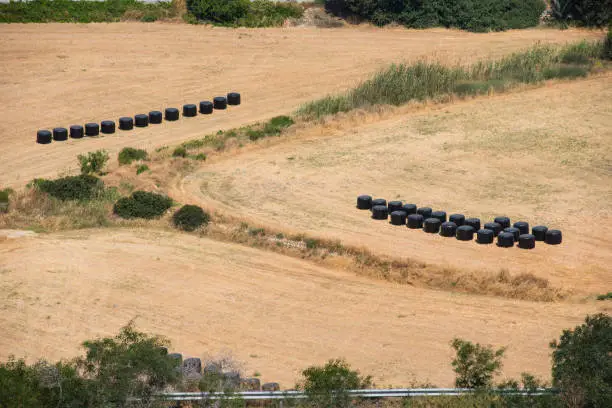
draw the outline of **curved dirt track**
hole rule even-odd
[[[612,241],[605,226],[612,222],[612,164],[608,154],[612,146],[611,123],[612,77],[606,76],[489,98],[483,98],[396,117],[382,122],[360,126],[346,125],[344,131],[336,131],[331,127],[304,131],[286,142],[227,157],[207,164],[183,182],[182,190],[193,194],[191,199],[262,226],[268,226],[338,240],[345,244],[364,246],[379,254],[410,258],[451,267],[496,272],[505,267],[513,274],[528,272],[549,279],[553,284],[581,295],[607,292],[612,285]],[[534,250],[508,249],[457,240],[372,220],[368,211],[355,210],[355,197],[360,194],[369,194],[389,200],[397,199],[482,219],[483,224],[500,215],[507,215],[514,221],[524,220],[533,225],[543,224],[564,231],[564,243],[558,247],[538,243]]]
[[[306,366],[342,356],[364,373],[372,374],[378,385],[406,386],[415,379],[443,386],[452,386],[451,353],[449,343],[454,336],[499,346],[509,346],[503,375],[517,377],[523,370],[548,378],[550,371],[548,342],[560,335],[562,329],[578,325],[586,314],[595,312],[595,305],[534,303],[423,290],[360,278],[353,275],[321,268],[301,260],[185,234],[150,230],[105,229],[43,235],[9,240],[0,245],[0,289],[4,295],[0,300],[0,362],[12,353],[27,360],[70,358],[81,352],[79,345],[84,340],[115,333],[132,318],[142,331],[168,336],[176,350],[187,356],[201,356],[230,350],[243,363],[246,376],[258,370],[266,381],[280,381],[283,387],[291,387]]]
[[[443,61],[464,62],[485,56],[497,56],[530,46],[537,42],[563,42],[602,37],[600,33],[591,31],[537,29],[484,34],[477,34],[448,30],[420,30],[360,28],[325,29],[230,29],[174,24],[115,23],[111,24],[0,24],[0,114],[1,162],[0,185],[18,187],[36,177],[50,177],[76,167],[77,154],[104,148],[114,153],[126,146],[151,149],[165,144],[176,143],[215,131],[269,118],[274,115],[291,112],[302,102],[349,87],[388,63],[421,57],[434,57]],[[74,140],[43,146],[34,143],[36,130],[117,118],[211,98],[235,89],[243,94],[244,105],[207,117],[201,116],[95,139]]]

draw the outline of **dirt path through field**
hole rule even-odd
[[[324,29],[302,28],[278,29],[230,29],[174,24],[115,23],[111,24],[0,24],[0,117],[0,185],[18,187],[36,177],[51,177],[76,167],[77,154],[104,148],[113,154],[125,146],[151,149],[165,144],[176,143],[215,131],[269,118],[274,115],[291,112],[302,102],[350,87],[379,68],[392,62],[432,56],[443,61],[467,61],[486,56],[497,56],[528,47],[536,43],[558,43],[601,37],[600,33],[591,31],[538,29],[479,34],[440,29],[420,30],[362,28]],[[242,106],[209,116],[201,116],[95,139],[74,140],[43,146],[34,143],[36,130],[130,116],[170,106],[178,107],[225,93],[231,90],[241,91],[244,101]]]
[[[305,232],[316,237],[339,239],[342,243],[366,247],[379,254],[403,257],[459,268],[497,272],[504,267],[514,274],[530,272],[578,294],[607,293],[612,286],[612,241],[606,227],[612,220],[611,123],[612,77],[607,76],[433,108],[426,112],[404,115],[378,123],[345,127],[344,131],[316,128],[284,143],[225,158],[207,164],[185,180],[182,190],[193,194],[190,198],[263,227],[269,226],[294,232]],[[560,247],[539,243],[534,250],[506,249],[463,242],[370,219],[368,212],[355,209],[355,200],[358,194],[370,194],[390,200],[400,200],[481,219],[483,224],[500,215],[563,230],[564,242]]]
[[[95,231],[87,230],[7,240],[0,245],[0,289],[4,295],[0,301],[0,362],[12,353],[30,360],[68,358],[80,353],[79,344],[84,340],[117,333],[121,326],[134,318],[140,330],[167,336],[173,342],[173,349],[187,356],[199,356],[230,350],[237,359],[245,363],[244,372],[249,376],[258,370],[266,381],[280,381],[283,387],[291,387],[304,367],[342,356],[364,373],[373,374],[377,385],[407,386],[414,379],[430,381],[440,386],[451,386],[453,378],[449,342],[456,336],[480,342],[509,347],[503,374],[516,377],[525,370],[548,379],[550,371],[548,341],[559,336],[562,329],[580,324],[586,314],[596,312],[595,304],[556,304],[524,302],[423,290],[357,277],[351,274],[321,268],[304,261],[246,247],[218,242],[185,234],[149,230],[104,229]]]

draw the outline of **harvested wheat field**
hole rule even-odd
[[[548,379],[550,371],[548,341],[558,336],[562,329],[579,323],[585,315],[596,310],[594,304],[536,303],[424,290],[356,277],[352,274],[321,268],[307,262],[246,247],[178,233],[150,230],[86,230],[11,239],[0,244],[1,310],[0,359],[4,360],[12,353],[34,360],[42,356],[50,360],[76,356],[83,340],[116,333],[121,326],[134,318],[139,329],[167,336],[172,341],[173,349],[192,357],[231,351],[235,359],[243,362],[246,376],[258,370],[265,381],[280,381],[283,387],[292,387],[302,369],[343,355],[355,367],[373,376],[378,385],[406,386],[415,380],[450,386],[454,378],[450,365],[453,354],[448,343],[456,336],[509,347],[503,375],[515,377],[526,370]]]
[[[0,26],[0,104],[2,111],[0,134],[2,139],[0,185],[18,187],[36,177],[51,177],[75,167],[76,154],[103,148],[114,154],[127,145],[150,149],[165,144],[176,143],[221,129],[225,129],[291,112],[301,103],[332,92],[348,88],[387,64],[422,57],[431,57],[450,62],[468,62],[480,57],[498,56],[529,47],[536,43],[561,43],[601,37],[601,33],[596,31],[534,29],[482,34],[440,29],[421,30],[359,28],[322,29],[304,28],[274,29],[230,29],[178,24],[149,24],[117,23],[113,24],[13,24]],[[107,137],[69,141],[43,146],[35,144],[36,130],[119,118],[208,99],[233,90],[243,93],[244,104],[238,108],[216,113],[211,117],[202,116],[133,131],[127,136],[120,133]]]
[[[606,227],[612,220],[612,162],[608,154],[612,148],[612,77],[604,76],[578,82],[557,84],[548,87],[431,108],[368,124],[359,124],[375,120],[375,115],[352,115],[335,123],[300,132],[290,141],[219,160],[185,179],[183,188],[208,205],[262,226],[267,226],[339,240],[345,244],[364,246],[376,253],[479,271],[507,269],[512,273],[528,272],[549,280],[555,285],[581,295],[605,292],[612,286],[612,241]],[[560,247],[539,243],[534,250],[506,249],[457,240],[372,220],[368,212],[355,209],[355,198],[360,194],[400,200],[481,219],[487,223],[500,214],[508,216],[514,221],[525,220],[533,226],[542,224],[563,230],[564,242]]]

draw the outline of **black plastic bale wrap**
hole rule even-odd
[[[493,231],[495,238],[502,230],[502,228],[500,224],[495,222],[484,223],[484,229],[487,229]]]
[[[394,225],[406,225],[406,221],[407,215],[404,211],[400,210],[396,211],[391,212],[391,218],[390,223]]]
[[[70,128],[70,137],[74,139],[78,139],[83,138],[84,134],[84,127],[80,125],[71,125]]]
[[[37,132],[37,138],[36,140],[38,144],[50,144],[52,141],[52,133],[48,130],[40,130],[38,131]]]
[[[149,116],[145,114],[136,114],[134,118],[134,123],[136,127],[147,127],[149,123]]]
[[[134,122],[132,117],[121,117],[119,120],[119,128],[122,130],[127,131],[132,130],[134,126]]]
[[[464,225],[465,220],[465,216],[462,214],[451,214],[449,217],[449,221],[454,222],[457,226],[461,226]]]
[[[213,105],[214,109],[221,110],[223,110],[227,108],[227,101],[226,97],[218,96],[213,98]]]
[[[424,232],[429,233],[438,233],[440,230],[441,223],[439,219],[437,218],[429,218],[424,220],[423,227]]]
[[[372,218],[378,220],[386,220],[388,217],[388,208],[385,206],[379,205],[377,205],[372,207]]]
[[[183,105],[183,116],[186,117],[193,117],[197,116],[197,105],[193,104],[187,104]]]
[[[388,203],[388,207],[389,213],[392,213],[394,211],[402,210],[403,203],[400,201],[389,201]]]
[[[471,226],[474,228],[474,231],[479,231],[477,230],[481,229],[481,222],[479,218],[466,218],[464,222],[464,225]]]
[[[444,211],[433,211],[431,215],[432,218],[436,218],[440,220],[441,223],[443,223],[447,221],[447,213]]]
[[[231,92],[227,94],[227,101],[228,105],[240,105],[241,101],[241,97],[240,93],[235,92]]]
[[[545,238],[545,242],[550,245],[558,245],[562,243],[562,235],[561,231],[552,229],[554,230],[548,230],[546,233]]]
[[[532,233],[537,241],[545,241],[546,234],[548,230],[548,227],[544,226],[536,226],[532,228]]]
[[[520,230],[517,228],[511,227],[509,227],[504,229],[504,232],[507,232],[513,234],[513,236],[514,242],[518,242],[518,241],[520,234]]]
[[[100,128],[99,124],[95,123],[87,123],[85,126],[85,135],[91,137],[100,135],[99,134]]]
[[[175,121],[179,119],[179,110],[176,108],[166,108],[165,111],[165,120],[168,121]]]
[[[475,230],[472,226],[466,225],[462,225],[457,228],[456,233],[456,239],[462,241],[469,241],[473,240],[473,238]]]
[[[417,214],[418,214],[422,215],[424,219],[430,218],[432,213],[432,209],[429,207],[419,207],[421,208],[417,208]]]
[[[523,221],[518,221],[520,222],[515,222],[513,225],[513,227],[519,229],[521,235],[524,234],[529,234],[529,225],[528,223]]]
[[[487,229],[481,229],[477,231],[477,242],[480,244],[492,244],[494,240],[495,235],[493,230]]]
[[[363,210],[370,210],[372,206],[372,197],[368,195],[361,195],[357,197],[357,208]]]
[[[101,122],[101,127],[100,125],[101,133],[106,134],[111,134],[115,133],[115,122],[110,120],[106,120]]]
[[[536,237],[531,234],[521,234],[519,237],[518,244],[519,248],[526,249],[531,249],[535,248],[535,238]]]
[[[203,114],[212,114],[213,112],[213,103],[209,101],[201,101],[199,105],[200,113]]]
[[[66,141],[68,138],[68,130],[62,127],[58,127],[53,129],[53,140],[56,141]]]
[[[424,217],[420,214],[409,214],[407,218],[407,224],[408,228],[413,229],[421,229],[423,226]]]
[[[508,247],[513,247],[515,242],[513,233],[507,232],[501,232],[497,237],[497,244],[499,247],[510,248]]]
[[[150,112],[149,113],[149,123],[152,124],[158,124],[162,123],[163,117],[163,115],[161,111],[152,111]]]
[[[455,237],[456,233],[457,226],[454,222],[450,221],[441,224],[440,231],[440,235],[444,237]]]
[[[510,218],[509,218],[505,216],[499,216],[495,218],[494,221],[495,222],[501,225],[502,230],[511,226],[510,224],[511,224]]]
[[[415,204],[407,203],[402,206],[402,210],[406,212],[408,216],[409,215],[412,214],[416,214],[417,209],[417,205]]]

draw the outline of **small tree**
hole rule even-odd
[[[102,170],[106,164],[109,159],[108,153],[104,150],[99,150],[94,152],[90,152],[86,155],[78,155],[78,160],[80,164],[81,172],[84,175],[94,173],[101,174]]]
[[[591,316],[587,316],[584,324],[576,327],[572,330],[564,330],[559,340],[555,340],[551,342],[553,364],[552,368],[553,384],[561,388],[562,394],[569,406],[582,406],[595,408],[612,406],[612,319],[609,315],[599,314]]]
[[[173,217],[173,223],[178,228],[189,232],[193,231],[203,225],[209,224],[210,216],[201,207],[193,205],[185,205],[175,213]]]
[[[490,346],[484,346],[477,343],[475,344],[461,339],[455,338],[450,345],[456,350],[456,358],[452,361],[452,365],[456,374],[456,378],[455,383],[457,387],[464,388],[490,388],[492,385],[493,376],[499,372],[502,365],[501,360],[505,351],[505,347],[495,350]]]
[[[308,368],[302,372],[304,379],[302,386],[307,395],[312,406],[323,408],[347,407],[350,406],[351,398],[347,391],[353,389],[362,389],[371,386],[371,376],[362,377],[357,370],[352,370],[347,362],[341,359],[335,360],[330,360],[323,366],[313,366]]]

